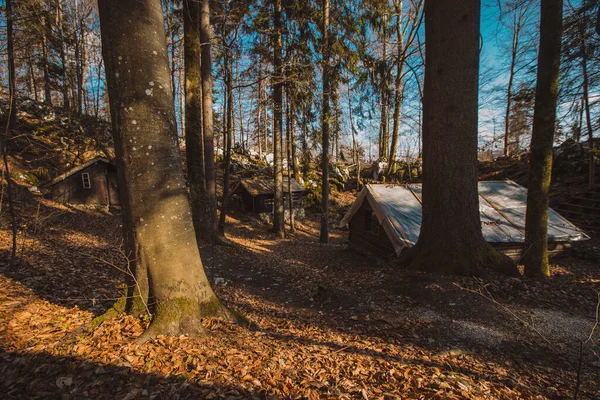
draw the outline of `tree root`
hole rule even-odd
[[[483,245],[471,251],[466,251],[459,249],[424,248],[418,244],[411,248],[404,251],[399,258],[399,264],[410,269],[423,271],[431,273],[484,276],[490,272],[496,272],[511,276],[520,276],[515,262],[507,256],[500,253],[489,244],[485,243]]]
[[[157,303],[157,307],[150,326],[136,341],[138,344],[142,344],[157,337],[159,335],[166,335],[175,336],[184,334],[192,336],[206,335],[210,332],[202,325],[202,318],[217,317],[244,327],[256,327],[245,316],[238,312],[225,307],[215,296],[213,300],[201,303],[194,300],[185,298],[171,299]]]

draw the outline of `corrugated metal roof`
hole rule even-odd
[[[422,218],[421,199],[421,185],[417,184],[398,186],[393,186],[381,184],[372,184],[365,187],[351,208],[340,223],[341,227],[347,225],[366,197],[381,223],[391,224],[395,230],[393,235],[390,229],[386,229],[398,252],[398,246],[409,247],[415,244],[419,236]],[[524,243],[526,199],[527,193],[526,189],[511,181],[479,182],[480,208],[483,236],[489,243]],[[584,240],[589,238],[584,232],[554,211],[550,209],[548,216],[548,242],[560,242]]]
[[[243,179],[238,182],[250,195],[254,196],[266,194],[274,194],[274,183],[273,179]],[[304,192],[305,190],[295,179],[291,178],[291,187],[292,193],[297,192]],[[283,192],[286,193],[288,192],[288,178],[284,176],[283,181]]]

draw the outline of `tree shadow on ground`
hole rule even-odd
[[[499,356],[572,371],[576,369],[580,337],[575,335],[574,327],[565,322],[566,337],[573,332],[564,342],[548,344],[533,330],[506,310],[512,310],[526,322],[535,317],[526,313],[534,309],[557,314],[567,312],[593,326],[596,295],[587,283],[575,281],[568,273],[561,273],[552,281],[539,282],[498,276],[487,282],[470,277],[440,276],[405,270],[351,250],[339,239],[328,245],[319,244],[313,235],[297,235],[293,241],[276,241],[271,239],[266,227],[253,227],[252,232],[263,240],[237,240],[246,235],[248,228],[243,223],[233,228],[232,235],[237,239],[235,251],[217,248],[214,259],[211,251],[203,251],[209,275],[225,278],[234,287],[218,289],[235,307],[261,313],[235,292],[239,290],[274,305],[287,308],[279,317],[294,319],[336,331],[387,340],[398,338],[434,352],[440,352],[455,348],[479,354],[492,361]],[[585,275],[591,266],[579,263],[572,273],[578,276]],[[566,295],[552,296],[563,285],[570,288]],[[593,361],[593,354],[586,349],[585,361]],[[276,308],[268,311],[271,315],[279,313]],[[468,290],[481,290],[482,296]]]
[[[51,398],[136,399],[196,399],[215,398],[242,399],[264,399],[273,398],[265,392],[252,391],[242,387],[226,386],[215,384],[200,384],[189,380],[186,375],[176,376],[164,376],[137,371],[124,363],[120,366],[102,364],[83,359],[71,357],[59,357],[44,353],[33,354],[27,353],[3,352],[0,356],[0,390],[3,399],[47,399]]]

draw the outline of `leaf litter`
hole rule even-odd
[[[565,291],[551,298],[544,295],[558,284],[529,282],[526,290],[506,277],[483,283],[473,278],[437,277],[403,270],[346,249],[346,233],[335,231],[330,245],[318,244],[316,220],[308,219],[299,224],[299,231],[284,240],[276,240],[261,223],[239,214],[228,219],[231,247],[202,246],[204,263],[211,281],[219,282],[215,289],[227,305],[241,311],[257,326],[250,330],[214,318],[203,321],[210,334],[202,337],[161,337],[139,346],[134,341],[147,327],[148,317],[123,315],[92,327],[91,319],[105,311],[119,294],[120,273],[106,263],[120,264],[119,218],[100,211],[77,209],[41,200],[48,218],[36,234],[21,235],[20,264],[12,271],[5,262],[0,265],[0,390],[5,398],[60,398],[131,399],[145,398],[268,399],[405,399],[521,398],[532,399],[572,397],[577,378],[577,354],[568,347],[552,349],[491,302],[456,287],[455,283],[476,290],[483,286],[520,315],[533,312],[531,306],[542,298],[550,299],[561,312],[574,312],[573,298],[585,313],[595,305],[576,283],[590,278],[590,265],[577,269],[572,259],[559,266],[556,280]],[[580,372],[580,399],[598,396],[598,369],[588,359]],[[9,251],[9,231],[3,230],[0,235],[3,252]],[[492,339],[476,340],[487,329]]]

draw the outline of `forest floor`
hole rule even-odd
[[[236,212],[228,219],[227,233],[232,246],[202,246],[205,269],[219,296],[231,307],[243,313],[257,326],[250,330],[214,319],[204,321],[211,335],[203,337],[161,337],[140,346],[133,341],[149,323],[143,316],[120,316],[94,327],[91,319],[103,313],[120,293],[124,260],[120,248],[120,217],[105,211],[66,206],[33,196],[21,187],[17,197],[18,214],[27,234],[19,237],[18,266],[9,268],[10,231],[0,230],[0,392],[5,399],[30,398],[158,399],[325,398],[391,399],[400,398],[600,398],[600,327],[596,329],[600,284],[599,262],[568,255],[553,261],[553,278],[541,281],[494,276],[484,280],[470,277],[440,276],[403,270],[396,265],[347,249],[347,232],[335,229],[329,245],[318,244],[318,220],[310,216],[298,223],[298,230],[283,240],[277,240],[259,220]],[[598,246],[597,238],[584,246]]]

